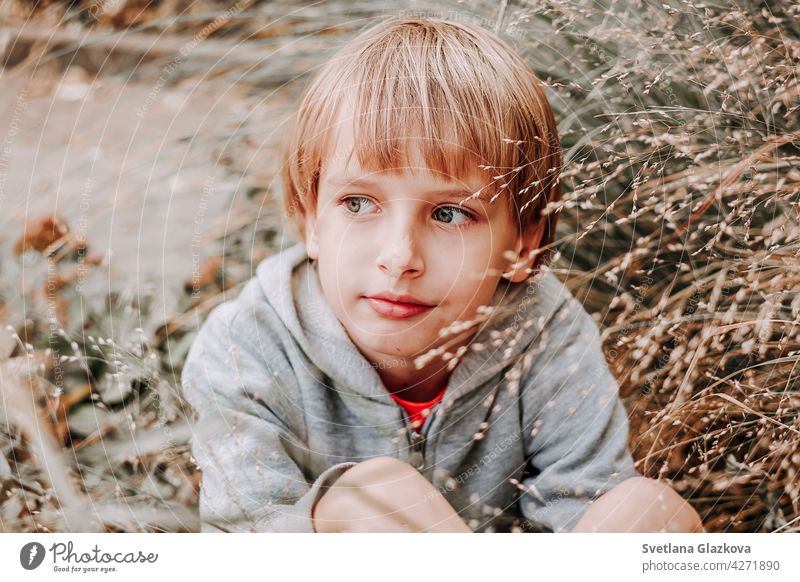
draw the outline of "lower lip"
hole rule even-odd
[[[397,319],[401,319],[415,316],[432,309],[432,306],[425,306],[406,303],[402,303],[367,297],[366,300],[375,311],[382,316]]]

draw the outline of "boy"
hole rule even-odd
[[[675,492],[637,474],[627,447],[627,419],[601,350],[597,325],[543,263],[553,241],[561,159],[555,122],[541,84],[517,54],[495,36],[476,26],[433,19],[389,19],[359,34],[330,61],[308,87],[282,159],[286,217],[301,242],[263,261],[238,298],[213,309],[191,349],[181,378],[186,397],[197,413],[192,452],[203,474],[200,503],[202,531],[490,531],[699,530],[698,516]]]

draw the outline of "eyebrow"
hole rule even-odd
[[[355,187],[362,186],[376,187],[380,188],[379,182],[366,178],[339,177],[328,180],[331,185],[340,187],[355,186]],[[471,197],[475,192],[462,188],[444,188],[431,190],[429,193],[448,197],[458,196]],[[490,198],[486,193],[482,193],[471,199],[476,200],[480,200],[487,203],[492,203]]]

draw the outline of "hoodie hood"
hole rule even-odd
[[[333,381],[333,388],[343,393],[357,395],[391,406],[396,406],[375,368],[363,355],[352,341],[330,307],[323,293],[315,262],[309,259],[304,243],[297,243],[262,261],[256,269],[256,278],[264,296],[293,338],[313,363]],[[523,283],[513,283],[501,279],[492,300],[493,313],[483,322],[449,378],[446,399],[452,402],[481,386],[526,351],[561,305],[572,296],[547,266]]]

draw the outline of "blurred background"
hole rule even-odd
[[[495,31],[519,51],[547,86],[566,158],[553,270],[601,325],[606,356],[618,380],[631,422],[630,446],[642,475],[665,480],[698,510],[709,532],[800,532],[800,329],[800,84],[800,7],[793,1],[588,0],[392,2],[224,0],[1,0],[0,5],[0,404],[0,531],[198,531],[197,496],[200,479],[189,450],[189,408],[181,397],[179,376],[189,346],[209,309],[237,294],[261,260],[294,241],[281,225],[277,148],[308,76],[349,38],[381,16],[426,16],[474,22]]]

